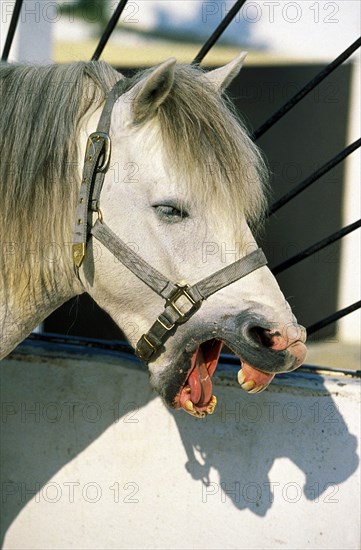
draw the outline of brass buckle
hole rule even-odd
[[[155,320],[167,331],[171,331],[174,327],[175,325],[171,323],[170,323],[168,327],[160,318],[160,316],[157,316],[159,317]]]
[[[201,301],[196,302],[190,295],[186,290],[190,288],[190,284],[179,283],[175,283],[178,288],[170,298],[166,301],[166,306],[171,306],[181,318],[176,322],[181,324],[185,322],[199,309],[201,305]],[[190,308],[187,312],[182,312],[176,304],[177,300],[183,296],[190,302]]]
[[[153,343],[146,337],[148,336],[144,334],[140,339],[137,344],[136,348],[135,353],[139,358],[145,361],[148,361],[157,351],[157,347],[153,345]],[[142,350],[142,342],[146,342],[147,347],[146,351],[144,348]]]
[[[73,256],[73,260],[77,268],[80,268],[86,253],[86,244],[84,243],[74,243],[72,247]]]
[[[94,142],[99,142],[103,139],[103,160],[101,164],[95,168],[99,172],[106,172],[109,166],[111,151],[111,141],[109,135],[103,132],[95,132],[90,134],[88,138],[86,149],[85,158],[87,160],[91,160],[92,153],[91,148],[94,144]]]

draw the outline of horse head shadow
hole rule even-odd
[[[321,497],[324,502],[337,502],[337,494],[340,484],[349,478],[358,467],[357,438],[351,433],[332,395],[325,386],[323,377],[313,374],[307,383],[310,387],[294,391],[282,386],[282,376],[289,381],[291,375],[279,375],[267,391],[257,395],[246,394],[238,387],[215,387],[218,397],[217,410],[211,418],[190,420],[174,412],[172,412],[188,457],[185,467],[194,480],[202,481],[202,502],[218,499],[221,503],[229,499],[239,510],[247,509],[259,516],[264,516],[272,506],[277,492],[287,501],[296,502],[303,495],[307,500],[318,502]],[[303,485],[287,478],[287,467],[282,466],[283,471],[279,479],[270,472],[279,459],[287,459],[302,471],[305,478]],[[217,482],[211,475],[212,469],[218,473]],[[302,384],[304,375],[296,373]]]

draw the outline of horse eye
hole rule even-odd
[[[165,221],[171,222],[175,222],[180,221],[188,217],[188,213],[186,211],[183,207],[173,205],[165,204],[163,205],[155,205],[153,206],[159,218]]]

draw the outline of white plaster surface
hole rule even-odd
[[[340,375],[314,375],[298,372],[276,380],[269,390],[259,395],[247,395],[231,383],[233,376],[225,375],[215,386],[218,404],[215,414],[204,421],[167,409],[150,389],[147,375],[134,361],[117,356],[51,353],[23,356],[24,351],[2,362],[1,377],[2,528],[5,533],[4,549],[276,549],[280,548],[355,549],[359,547],[360,488],[359,483],[359,385],[357,380]]]

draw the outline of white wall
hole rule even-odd
[[[2,393],[2,529],[6,528],[5,549],[160,549],[300,549],[351,550],[359,547],[360,488],[359,477],[360,394],[358,381],[346,377],[308,375],[299,371],[275,380],[267,391],[259,395],[246,395],[235,382],[235,374],[223,375],[213,389],[219,401],[214,415],[204,420],[195,419],[180,411],[169,411],[151,391],[147,374],[134,360],[98,355],[86,358],[86,350],[69,357],[58,349],[34,356],[3,360],[0,372]]]

